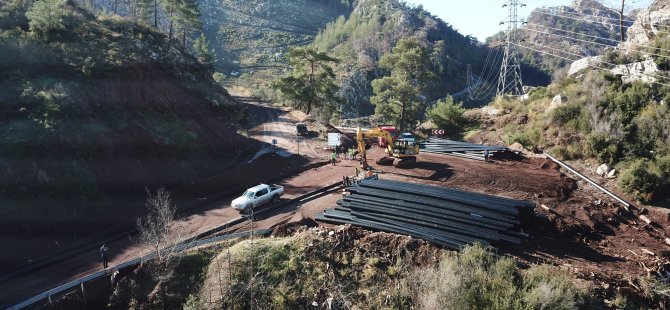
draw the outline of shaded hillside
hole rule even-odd
[[[353,12],[348,18],[342,17],[331,23],[317,36],[314,45],[321,50],[328,51],[342,61],[336,70],[341,88],[341,95],[347,102],[343,108],[343,117],[347,118],[371,114],[373,109],[368,100],[372,94],[371,81],[383,75],[378,66],[378,62],[383,55],[388,54],[402,37],[416,37],[431,48],[432,69],[438,74],[429,91],[430,100],[440,98],[463,89],[466,84],[466,66],[471,63],[474,72],[481,70],[488,50],[478,43],[474,38],[460,34],[448,24],[426,11],[421,7],[412,7],[400,1],[363,0],[358,2]]]
[[[310,44],[320,29],[341,15],[347,15],[350,11],[350,0],[283,0],[279,1],[243,0],[201,0],[202,19],[204,23],[204,31],[217,57],[216,69],[227,76],[234,78],[245,73],[252,75],[257,71],[268,70],[275,72],[285,66],[284,54],[288,47],[300,45]]]
[[[168,50],[164,35],[120,18],[95,17],[66,1],[46,0],[42,2],[63,23],[54,22],[40,28],[36,21],[43,10],[30,0],[12,0],[8,6],[0,8],[0,74],[3,78],[0,83],[0,194],[2,198],[0,216],[7,221],[31,221],[43,217],[74,219],[103,211],[114,203],[102,197],[130,198],[143,195],[144,187],[175,186],[199,177],[211,175],[221,168],[237,161],[240,156],[255,150],[256,146],[236,133],[234,125],[243,109],[226,91],[213,81],[207,69],[175,42]],[[85,199],[106,205],[102,208],[88,206]],[[40,208],[49,205],[49,213]]]

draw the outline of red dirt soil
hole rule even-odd
[[[490,163],[442,155],[424,153],[419,155],[417,164],[407,170],[384,166],[376,166],[382,178],[445,186],[471,191],[533,201],[537,204],[536,212],[540,214],[535,225],[525,229],[531,235],[523,246],[497,245],[501,254],[511,255],[523,264],[542,263],[553,265],[570,273],[578,279],[580,285],[595,290],[601,297],[612,296],[615,291],[622,290],[640,294],[635,287],[635,279],[670,265],[670,247],[662,241],[670,235],[667,228],[670,221],[666,212],[654,210],[643,211],[653,224],[649,224],[639,219],[640,213],[631,208],[629,212],[609,197],[597,191],[582,181],[578,182],[562,173],[555,164],[544,159],[500,160]],[[336,193],[305,203],[296,210],[278,210],[254,223],[255,228],[270,228],[289,223],[296,212],[312,218],[324,209],[333,207],[341,195]],[[368,155],[370,163],[383,154],[380,149],[374,149]],[[339,165],[355,169],[357,161],[343,161]],[[248,230],[248,224],[242,224],[230,230]],[[301,178],[300,182],[310,182]],[[327,227],[334,226],[321,223]]]

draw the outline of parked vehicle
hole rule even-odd
[[[279,202],[281,196],[284,192],[284,187],[279,185],[273,185],[261,184],[248,189],[239,197],[233,200],[231,205],[236,210],[246,213],[261,205],[268,203],[272,203],[275,204]]]
[[[307,136],[308,134],[308,130],[306,124],[302,123],[297,123],[296,126],[296,134],[299,136]]]

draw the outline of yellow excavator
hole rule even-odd
[[[401,168],[412,164],[416,162],[416,155],[419,154],[419,146],[413,138],[406,138],[394,139],[392,135],[387,131],[379,128],[375,128],[363,131],[359,126],[356,135],[356,139],[359,152],[361,156],[361,161],[364,169],[368,169],[366,154],[366,147],[365,138],[381,137],[387,141],[386,148],[387,155],[375,161],[379,165],[391,165]]]

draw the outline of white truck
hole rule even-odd
[[[281,196],[284,192],[284,187],[276,184],[271,185],[261,184],[248,189],[239,197],[233,200],[231,205],[236,210],[243,213],[246,213],[261,205],[265,204],[269,202],[275,204],[279,202]]]

